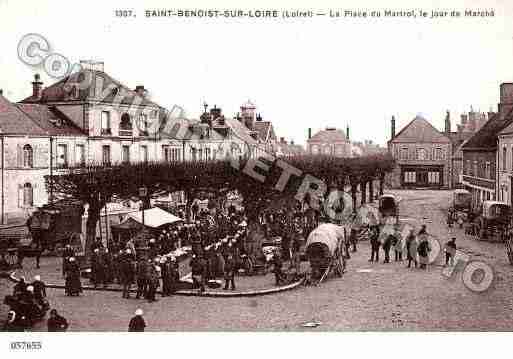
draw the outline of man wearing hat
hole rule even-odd
[[[146,325],[145,321],[143,317],[143,310],[139,308],[135,312],[135,316],[131,318],[130,323],[129,321],[128,331],[131,332],[144,332],[145,330]]]
[[[137,290],[136,299],[138,299],[142,296],[144,297],[142,298],[147,298],[148,286],[149,279],[148,278],[148,273],[149,271],[147,267],[149,266],[148,262],[146,260],[142,259],[140,260],[139,260],[136,267],[137,281]]]
[[[69,325],[66,319],[58,314],[56,309],[52,309],[50,312],[50,316],[48,320],[47,321],[48,332],[64,332],[68,329]]]
[[[231,285],[231,290],[235,290],[235,284],[234,280],[236,267],[236,262],[233,253],[229,252],[225,258],[224,269],[224,275],[225,283],[224,290],[228,290],[229,285]]]
[[[130,256],[131,252],[130,250],[126,250],[125,254],[120,257],[120,282],[123,287],[123,291],[122,298],[130,298],[130,289],[131,285],[134,281],[135,273],[135,264]]]

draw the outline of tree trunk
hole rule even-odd
[[[353,213],[356,213],[357,199],[357,186],[356,184],[352,184],[351,187],[352,202],[353,206]]]
[[[373,179],[368,183],[370,184],[369,191],[369,203],[373,203],[374,201],[374,179]]]
[[[91,246],[96,237],[97,224],[100,218],[100,214],[101,206],[97,203],[89,204],[88,212],[88,216],[86,224],[86,230],[85,253],[85,259],[89,258],[91,253]]]
[[[380,196],[383,195],[384,189],[384,183],[385,175],[383,174],[381,174],[379,180],[379,194]]]

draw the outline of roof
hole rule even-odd
[[[144,225],[148,227],[156,228],[167,224],[171,224],[179,221],[183,221],[182,219],[172,214],[157,207],[152,208],[144,210],[144,214],[145,218]],[[131,219],[139,223],[142,223],[142,210],[137,212],[128,214],[127,219],[120,224],[120,225]]]
[[[451,142],[448,136],[443,133],[439,131],[424,118],[420,116],[417,116],[409,123],[398,133],[388,142],[393,143],[449,143]]]
[[[280,153],[285,156],[289,156],[305,154],[306,152],[304,148],[300,145],[281,142],[277,144],[278,148],[278,152],[282,152]]]
[[[475,148],[484,148],[495,149],[497,145],[496,139],[499,134],[507,131],[511,126],[513,122],[512,111],[507,112],[509,113],[499,113],[495,114],[471,137],[466,141],[462,147],[463,151]]]
[[[333,128],[332,130],[331,128],[329,129],[322,130],[318,132],[309,139],[308,138],[308,142],[320,142],[324,143],[329,142],[346,142],[348,141],[346,135],[343,130]]]
[[[226,118],[225,120],[228,127],[232,129],[233,133],[235,136],[249,145],[258,146],[258,142],[252,137],[251,137],[249,133],[249,129],[237,119]]]
[[[14,104],[1,95],[0,96],[0,130],[2,134],[10,134],[33,135],[47,135],[47,133],[32,120],[27,114],[22,111]]]
[[[87,69],[83,69],[43,89],[41,99],[31,96],[21,101],[25,103],[70,102],[80,102],[88,100],[95,100],[110,103],[117,103],[116,95],[121,98],[120,104],[134,104],[146,106],[158,106],[158,105],[141,96],[106,73],[102,71]],[[91,81],[91,85],[84,89],[78,89],[78,96],[74,97],[71,94],[71,88],[70,84],[83,82],[86,81]],[[110,91],[105,97],[102,93],[109,87],[116,88],[118,93]],[[121,92],[123,96],[117,95]]]
[[[270,131],[272,127],[272,125],[270,121],[258,121],[258,120],[253,123],[253,130],[257,132],[258,134],[258,139],[265,142],[269,139],[270,135]]]
[[[37,104],[17,104],[16,106],[27,115],[42,129],[50,135],[55,136],[86,136],[86,134],[62,113],[56,107],[52,106]]]
[[[453,145],[452,150],[453,148],[453,153],[456,153],[461,145],[467,140],[471,137],[473,136],[474,132],[460,131],[462,132],[451,132],[447,134],[451,141]]]

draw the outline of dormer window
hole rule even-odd
[[[111,91],[112,95],[114,95],[114,96],[118,95],[119,91],[119,88],[113,88]]]

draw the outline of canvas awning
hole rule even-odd
[[[144,224],[146,227],[157,228],[164,225],[172,224],[184,220],[168,212],[157,207],[153,208],[144,210],[144,215],[145,219]],[[119,224],[121,225],[130,219],[142,224],[142,211],[131,213],[129,214],[126,220]]]

